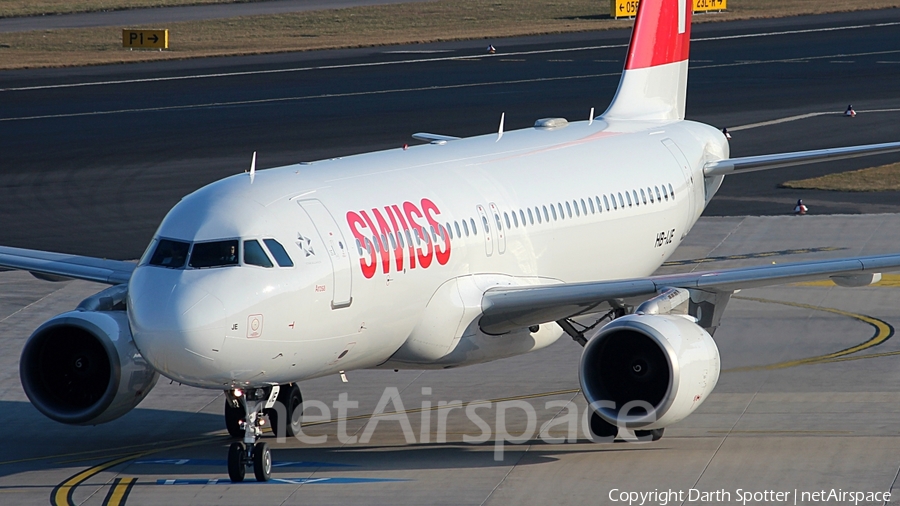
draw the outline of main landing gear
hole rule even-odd
[[[257,481],[264,482],[271,478],[272,463],[271,452],[266,442],[256,442],[262,432],[262,427],[265,423],[263,416],[264,411],[273,407],[278,397],[280,387],[274,386],[265,388],[251,389],[246,391],[235,389],[226,392],[226,406],[225,410],[226,426],[230,434],[236,437],[243,436],[243,442],[233,442],[229,448],[227,464],[229,477],[233,483],[243,482],[247,467],[252,467]]]

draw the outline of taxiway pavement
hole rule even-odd
[[[0,447],[0,502],[11,504],[129,504],[133,505],[230,504],[614,504],[622,492],[682,491],[683,499],[668,504],[718,504],[726,501],[689,501],[691,489],[711,493],[727,491],[735,504],[737,493],[846,491],[900,495],[897,477],[900,460],[900,348],[892,329],[900,323],[900,297],[894,277],[887,285],[853,289],[830,286],[791,286],[741,291],[730,304],[716,336],[724,368],[715,392],[691,417],[668,428],[664,439],[653,443],[592,443],[584,436],[580,419],[586,406],[578,390],[577,367],[581,348],[566,338],[539,352],[478,366],[442,371],[351,371],[345,384],[336,375],[302,383],[305,400],[319,403],[308,411],[307,436],[327,438],[320,444],[264,437],[273,447],[275,482],[229,484],[224,462],[229,441],[223,429],[223,394],[161,381],[138,408],[115,422],[95,427],[68,427],[45,418],[27,402],[18,380],[18,357],[26,336],[43,321],[74,306],[101,286],[84,282],[56,284],[33,279],[25,272],[0,273],[0,422],[13,439]],[[665,270],[685,270],[895,252],[900,231],[900,215],[702,218]],[[385,413],[405,409],[405,414],[380,418],[366,441],[341,442],[338,433],[361,439],[375,419],[369,417],[392,387],[403,406],[388,402]],[[336,421],[341,393],[358,406],[344,413],[343,429]],[[450,410],[442,429],[438,405],[458,401],[464,408]],[[525,437],[516,444],[505,444],[500,456],[496,440],[505,434]],[[126,496],[108,502],[111,490],[130,487]],[[327,405],[329,422],[314,420]],[[576,420],[576,433],[569,435],[569,415]],[[485,426],[481,428],[466,409],[472,409]],[[799,499],[798,504],[839,504]],[[401,420],[410,421],[406,435]]]

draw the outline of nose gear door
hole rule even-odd
[[[297,201],[312,221],[325,248],[333,269],[333,292],[332,309],[337,309],[349,306],[352,302],[351,263],[348,246],[336,222],[331,214],[318,199]]]

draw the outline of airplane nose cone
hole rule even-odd
[[[217,378],[216,357],[225,337],[226,324],[224,304],[206,288],[201,280],[187,279],[199,273],[163,269],[151,267],[136,268],[129,285],[128,311],[134,340],[145,359],[166,376],[187,384],[199,386],[218,386],[222,382]]]

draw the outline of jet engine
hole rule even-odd
[[[720,371],[719,353],[711,335],[687,317],[678,315],[634,314],[621,317],[603,327],[585,346],[580,363],[580,382],[583,393],[596,415],[611,425],[632,429],[647,430],[663,428],[688,416],[706,399],[716,385]]]
[[[83,302],[77,310],[58,315],[40,326],[30,337],[24,347],[20,362],[20,376],[26,394],[36,408],[50,418],[66,424],[91,425],[107,422],[119,417],[131,410],[141,401],[156,383],[159,375],[143,358],[133,341],[125,310],[96,310],[98,303],[110,305],[111,297],[102,297],[102,293]],[[124,285],[118,292],[124,292]]]

